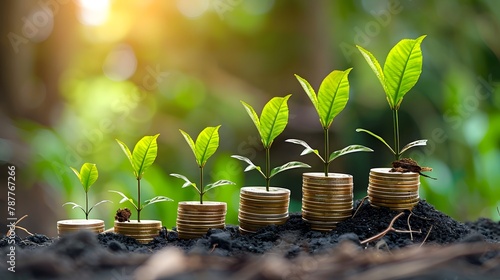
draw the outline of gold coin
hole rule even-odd
[[[199,203],[199,201],[184,201],[178,203],[178,209],[181,209],[185,211],[196,212],[217,211],[226,211],[227,209],[227,204],[223,202],[213,202],[207,201],[202,204]]]
[[[377,191],[394,192],[406,192],[410,191],[411,192],[418,191],[419,187],[419,185],[411,186],[412,187],[394,186],[387,186],[375,185],[370,184],[368,185],[368,189],[369,189]]]
[[[274,207],[270,208],[266,207],[256,207],[251,205],[243,204],[241,204],[239,209],[246,212],[264,214],[276,214],[288,212],[288,205],[284,205],[280,207]]]
[[[352,201],[354,196],[350,195],[341,195],[321,194],[305,194],[302,196],[303,200],[315,202],[341,202]]]
[[[282,188],[272,187],[269,188],[269,192],[268,190],[267,192],[265,187],[242,187],[240,191],[240,195],[258,195],[276,197],[282,197],[289,196],[290,194],[290,190]]]

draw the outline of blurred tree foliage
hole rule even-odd
[[[207,168],[207,180],[230,179],[238,184],[216,189],[206,199],[228,202],[227,224],[237,224],[238,193],[241,186],[264,184],[255,173],[244,174],[240,161],[230,158],[230,154],[241,154],[263,164],[264,155],[255,130],[239,101],[243,100],[259,108],[271,97],[291,93],[289,125],[273,146],[273,165],[299,159],[300,148],[283,141],[288,138],[302,138],[315,147],[322,146],[322,131],[315,112],[292,74],[299,74],[317,88],[322,78],[334,69],[354,68],[350,75],[351,93],[346,109],[334,121],[332,127],[332,150],[351,144],[361,144],[373,148],[376,152],[349,155],[334,162],[330,171],[354,174],[356,198],[365,197],[369,168],[389,165],[392,158],[379,142],[353,130],[360,126],[388,138],[392,137],[391,115],[380,84],[355,47],[356,43],[370,50],[383,62],[390,48],[401,39],[429,35],[422,45],[424,60],[423,73],[415,88],[409,92],[400,110],[401,142],[423,138],[430,139],[427,147],[415,149],[410,155],[422,165],[433,167],[437,182],[422,177],[420,196],[459,221],[487,217],[498,220],[499,193],[496,188],[500,180],[500,91],[498,84],[500,73],[500,6],[495,0],[459,1],[362,0],[352,1],[247,0],[109,1],[33,1],[2,1],[2,49],[0,160],[18,165],[20,181],[18,198],[20,210],[33,217],[30,230],[55,235],[55,220],[67,217],[79,217],[80,213],[59,207],[65,201],[80,202],[83,198],[69,166],[78,167],[84,162],[97,163],[100,173],[90,200],[114,200],[91,214],[104,220],[110,228],[120,198],[107,191],[113,189],[134,195],[135,182],[128,163],[114,140],[118,138],[131,145],[145,135],[160,133],[158,159],[143,178],[143,196],[166,195],[176,202],[159,204],[145,209],[143,219],[161,219],[168,228],[175,227],[177,201],[196,200],[196,194],[190,190],[181,190],[181,184],[167,174],[181,173],[194,178],[197,168],[179,133],[179,127],[192,134],[207,126],[221,125],[219,151]],[[276,176],[274,184],[292,189],[291,211],[300,211],[302,170],[293,170],[285,176]],[[301,158],[319,172],[322,166],[311,155]]]

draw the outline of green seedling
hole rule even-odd
[[[157,139],[159,134],[152,136],[144,136],[135,146],[132,153],[126,144],[117,139],[116,140],[128,159],[133,169],[134,175],[137,181],[137,205],[133,199],[128,197],[121,192],[112,190],[112,192],[119,194],[122,198],[121,203],[128,201],[132,204],[137,211],[137,221],[140,222],[140,212],[146,207],[155,203],[173,200],[164,196],[157,196],[151,199],[144,201],[141,205],[141,180],[145,172],[153,163],[157,156]]]
[[[287,139],[286,142],[297,144],[306,148],[301,154],[302,155],[313,153],[319,157],[324,164],[324,173],[327,178],[329,171],[329,164],[335,159],[346,154],[356,152],[371,152],[374,150],[361,145],[351,145],[339,150],[333,152],[329,155],[329,135],[328,131],[334,119],[345,107],[349,98],[349,86],[348,75],[353,68],[350,68],[344,71],[334,70],[322,81],[317,95],[308,81],[297,75],[295,76],[303,88],[316,110],[322,127],[324,132],[324,156],[322,157],[317,149],[311,148],[305,141],[296,139]]]
[[[394,148],[389,145],[383,138],[370,131],[359,128],[355,131],[368,133],[385,144],[394,155],[396,160],[400,159],[402,154],[409,149],[416,146],[425,146],[428,141],[424,139],[411,142],[400,149],[400,141],[398,112],[404,96],[417,82],[422,71],[422,60],[421,44],[426,35],[424,35],[416,39],[404,39],[397,43],[391,50],[387,56],[383,70],[374,55],[360,46],[356,46],[359,50],[379,80],[385,92],[388,103],[393,113]]]
[[[241,101],[248,114],[254,123],[260,135],[263,146],[265,150],[265,171],[263,172],[260,166],[255,165],[251,160],[246,157],[234,155],[232,157],[247,163],[248,165],[244,171],[256,170],[266,179],[266,191],[269,191],[270,183],[270,179],[277,174],[286,170],[296,168],[310,168],[310,166],[304,163],[296,161],[289,162],[281,166],[271,169],[270,166],[270,149],[275,138],[283,132],[288,122],[289,112],[287,102],[291,95],[291,94],[284,97],[273,97],[264,107],[259,118],[253,107],[246,103]]]
[[[75,174],[78,178],[85,192],[85,208],[73,202],[68,202],[63,204],[62,206],[69,205],[73,205],[72,209],[79,208],[85,213],[85,219],[87,220],[90,213],[95,207],[103,203],[112,202],[108,200],[103,200],[97,203],[89,209],[89,204],[88,193],[91,186],[95,183],[98,178],[98,171],[96,165],[91,163],[84,163],[79,171],[72,167],[70,167]]]
[[[234,182],[227,180],[219,180],[213,183],[207,184],[205,187],[203,182],[204,172],[204,167],[208,160],[216,151],[219,145],[219,135],[218,131],[221,125],[214,127],[208,127],[201,131],[195,142],[187,132],[180,130],[181,133],[193,152],[195,159],[200,171],[200,180],[199,187],[183,175],[172,173],[171,176],[184,180],[185,182],[182,188],[191,186],[198,192],[200,204],[203,204],[203,197],[206,192],[217,187],[228,185],[235,185]]]

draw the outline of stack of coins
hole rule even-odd
[[[272,187],[267,192],[265,187],[243,187],[240,192],[240,206],[238,216],[239,224],[239,229],[241,233],[254,233],[259,229],[269,225],[280,225],[285,223],[289,217],[288,209],[290,198],[290,190],[282,188]]]
[[[136,239],[139,243],[146,244],[153,240],[153,238],[159,235],[162,225],[161,221],[155,220],[142,220],[138,223],[137,220],[132,220],[129,222],[121,222],[115,221],[114,226],[114,232],[118,234],[122,234]]]
[[[184,239],[189,239],[198,238],[204,235],[211,228],[217,228],[221,229],[225,228],[225,218],[227,210],[227,204],[223,202],[214,202],[206,201],[201,204],[197,201],[188,201],[184,202],[179,202],[178,207],[178,214],[176,224],[179,238]]]
[[[302,189],[303,193],[302,200],[302,219],[306,222],[310,224],[312,230],[323,231],[330,231],[336,228],[338,223],[351,217],[353,206],[353,177],[347,174],[333,173],[329,173],[327,178],[323,173],[303,173],[303,184]]]
[[[69,233],[70,233],[82,230],[86,230],[97,233],[102,233],[104,230],[104,221],[96,219],[91,219],[87,220],[83,219],[72,219],[68,220],[62,220],[57,222],[57,226],[58,236],[61,237]]]
[[[405,173],[397,172],[389,172],[390,168],[373,168],[370,172],[368,190],[368,196],[371,206],[386,207],[392,210],[411,210],[419,201],[419,193],[418,193],[420,182],[418,173],[410,172]]]

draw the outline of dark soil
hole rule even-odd
[[[339,224],[336,230],[329,232],[312,231],[302,220],[299,213],[292,214],[285,225],[265,227],[255,234],[241,235],[236,226],[229,225],[223,230],[217,229],[211,230],[202,238],[190,240],[179,240],[174,230],[163,230],[160,236],[146,245],[139,244],[133,239],[112,233],[107,233],[96,236],[85,231],[59,239],[51,239],[41,235],[35,235],[22,239],[16,238],[16,274],[8,272],[6,262],[0,263],[0,279],[219,279],[223,278],[240,279],[467,279],[500,279],[500,223],[485,219],[480,219],[474,222],[460,223],[436,210],[425,201],[421,201],[411,212],[406,212],[394,222],[394,229],[408,231],[410,226],[413,233],[389,232],[381,238],[367,243],[363,241],[384,231],[398,213],[384,208],[373,208],[365,201],[354,217]],[[8,239],[4,236],[0,241],[1,253],[5,256],[9,251]],[[355,208],[360,204],[357,200]]]

